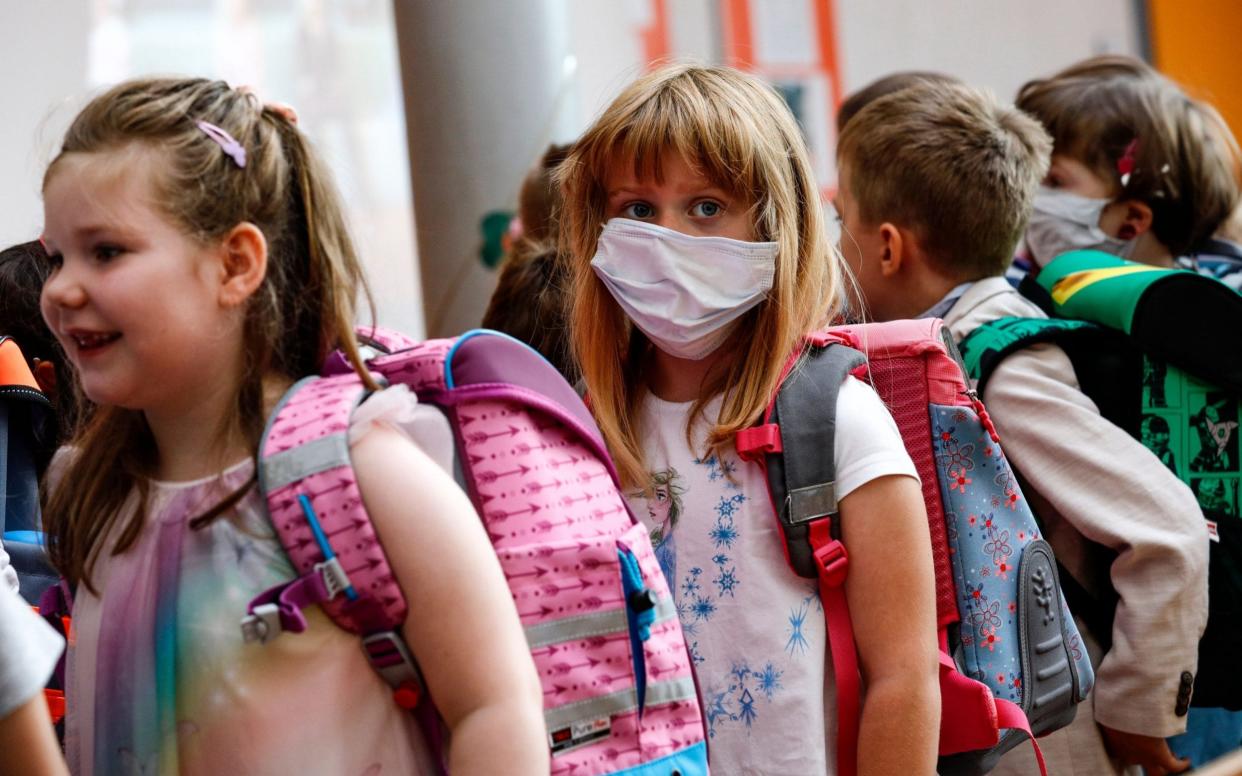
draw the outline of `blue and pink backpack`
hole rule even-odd
[[[457,338],[416,343],[392,332],[376,330],[366,336],[369,368],[384,381],[404,384],[447,417],[456,439],[456,476],[476,506],[506,575],[541,680],[553,774],[707,774],[706,742],[690,659],[672,601],[644,527],[630,514],[600,433],[584,404],[555,369],[529,347],[497,332],[474,331]],[[399,630],[410,613],[362,504],[350,460],[347,436],[351,415],[370,392],[339,355],[330,360],[321,377],[306,378],[290,389],[271,418],[260,448],[259,479],[274,527],[301,577],[264,593],[251,603],[241,626],[247,640],[260,642],[306,627],[302,609],[318,603],[341,627],[359,635],[371,664],[393,689],[395,701],[417,714],[434,749],[441,743],[442,728]]]
[[[988,414],[971,387],[949,333],[938,318],[833,328],[808,337],[805,351],[789,361],[781,387],[759,423],[736,437],[739,456],[764,465],[791,567],[800,576],[819,580],[836,678],[838,705],[838,774],[849,776],[856,772],[859,702],[858,662],[843,586],[849,572],[848,548],[840,541],[833,455],[836,398],[843,380],[851,373],[871,383],[892,414],[921,479],[934,555],[942,705],[939,774],[984,774],[1018,743],[1069,724],[1095,677],[1074,622],[1063,600],[1052,550],[1043,539],[1006,458]],[[1034,749],[1042,772],[1046,772],[1038,746]]]

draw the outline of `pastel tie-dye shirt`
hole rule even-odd
[[[339,629],[316,607],[308,608],[306,632],[283,635],[265,645],[243,642],[239,623],[252,597],[296,576],[269,522],[261,497],[253,490],[231,513],[196,531],[187,523],[251,477],[254,463],[247,461],[200,482],[153,482],[148,523],[136,545],[119,557],[102,551],[93,575],[98,597],[79,585],[74,607],[74,636],[69,647],[67,757],[75,774],[340,774],[351,776],[434,772],[413,717],[395,706],[390,691],[365,660],[358,637]]]

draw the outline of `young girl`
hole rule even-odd
[[[397,707],[387,686],[369,667],[357,637],[339,629],[317,608],[309,609],[307,631],[262,645],[243,643],[238,620],[255,594],[297,576],[276,538],[255,483],[255,457],[265,418],[293,380],[315,373],[331,349],[342,347],[363,375],[352,330],[357,295],[366,290],[335,191],[301,133],[283,114],[216,80],[141,80],[122,84],[93,100],[75,119],[44,179],[46,242],[54,269],[41,294],[43,314],[75,366],[90,406],[68,453],[59,458],[45,514],[52,556],[75,590],[75,639],[69,650],[67,753],[74,773],[307,773],[362,774],[426,772],[432,767],[411,715]],[[539,686],[501,570],[467,499],[430,457],[391,425],[415,410],[412,396],[393,390],[378,394],[359,410],[351,435],[351,454],[365,503],[411,608],[404,632],[451,734],[448,762],[455,773],[547,773]]]
[[[734,434],[754,423],[777,389],[781,370],[805,333],[825,325],[839,308],[840,258],[826,241],[818,190],[798,126],[776,92],[753,77],[725,68],[674,66],[652,72],[626,89],[583,136],[562,168],[565,199],[562,223],[576,289],[571,331],[593,409],[639,516],[660,516],[659,494],[680,494],[678,520],[648,521],[664,548],[675,547],[675,558],[662,558],[691,646],[708,721],[713,773],[833,773],[836,768],[836,702],[816,584],[790,571],[761,467],[740,461],[734,450]],[[845,590],[853,620],[865,690],[857,755],[863,773],[932,773],[935,761],[939,711],[932,575],[926,517],[913,465],[885,408],[867,385],[850,377],[842,387],[836,413],[836,485],[850,568]]]
[[[1036,204],[1026,239],[1031,259],[1040,267],[1065,250],[1096,247],[1135,261],[1162,266],[1193,265],[1210,274],[1227,274],[1212,250],[1213,235],[1226,223],[1239,201],[1239,149],[1227,127],[1212,106],[1189,98],[1179,86],[1140,61],[1120,56],[1102,56],[1078,63],[1049,78],[1032,81],[1021,88],[1015,104],[1045,124],[1054,141],[1051,167]],[[1235,259],[1233,271],[1242,270]],[[1236,288],[1242,277],[1232,279]]]

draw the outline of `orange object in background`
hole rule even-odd
[[[1182,84],[1192,96],[1211,102],[1221,113],[1236,137],[1242,137],[1242,87],[1238,80],[1238,36],[1242,29],[1242,3],[1235,0],[1147,0],[1149,31],[1154,65],[1165,74]]]
[[[66,711],[66,703],[63,689],[45,688],[44,695],[53,723],[57,724],[64,718]],[[71,625],[71,618],[63,615],[60,619],[61,625],[61,634],[66,640],[66,645],[72,634]],[[39,607],[32,607],[36,614],[42,616]]]
[[[44,692],[53,724],[57,724],[64,718],[66,709],[65,699],[63,691],[49,689],[45,689]]]

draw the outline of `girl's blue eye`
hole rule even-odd
[[[111,245],[101,245],[96,247],[94,251],[96,260],[106,262],[114,259],[122,253],[123,249],[119,247]]]
[[[720,203],[710,200],[706,200],[694,204],[691,211],[693,216],[703,218],[712,218],[721,214],[724,209]]]
[[[623,208],[622,215],[628,218],[639,220],[650,218],[654,215],[654,209],[648,203],[642,202],[635,202],[627,205]]]

